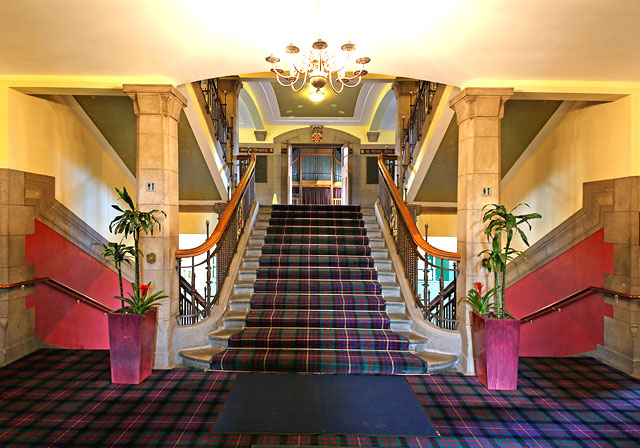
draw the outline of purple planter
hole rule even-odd
[[[499,390],[513,390],[517,388],[520,330],[520,320],[514,319],[487,319],[473,311],[472,318],[473,328],[472,332],[473,342],[473,349],[477,376],[488,389]]]
[[[151,374],[155,347],[157,312],[155,308],[148,311],[143,315],[120,313],[109,313],[108,320],[110,351],[110,359],[112,383],[127,384],[138,384]]]

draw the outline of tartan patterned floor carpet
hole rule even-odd
[[[0,447],[128,447],[213,446],[223,448],[249,448],[253,446],[360,447],[526,447],[637,447],[640,439],[640,381],[589,358],[521,358],[517,391],[489,391],[475,378],[453,373],[430,376],[411,376],[405,377],[440,436],[436,438],[301,434],[216,434],[212,429],[232,388],[237,375],[229,372],[205,372],[183,368],[156,371],[139,386],[110,384],[109,355],[107,351],[44,349],[0,369]]]
[[[390,323],[370,248],[363,217],[359,206],[274,206],[267,231],[244,330],[230,339],[228,348],[212,357],[210,364],[212,370],[322,373],[331,374],[426,374],[429,366],[408,351],[409,345],[406,339],[389,331]]]

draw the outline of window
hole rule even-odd
[[[255,178],[255,183],[268,183],[268,160],[266,155],[256,155]]]
[[[366,157],[366,184],[378,184],[378,168],[377,164],[378,160],[378,157]]]

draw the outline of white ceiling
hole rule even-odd
[[[303,49],[318,37],[318,32],[334,49],[350,38],[372,59],[369,72],[431,80],[460,86],[472,79],[627,81],[640,81],[640,0],[486,0],[346,1],[328,0],[314,1],[293,2],[185,0],[5,0],[0,3],[0,75],[15,74],[32,75],[165,76],[176,85],[209,77],[265,71],[269,68],[264,57],[292,41]]]

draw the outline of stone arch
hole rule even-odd
[[[366,157],[361,154],[361,139],[345,131],[325,126],[323,130],[323,143],[348,144],[351,149],[350,156],[349,176],[350,180],[350,203],[354,204],[371,205],[375,202],[378,192],[378,185],[366,185]],[[280,185],[276,189],[280,198],[287,198],[287,165],[288,161],[286,153],[282,154],[281,149],[289,143],[294,144],[313,144],[311,137],[311,126],[306,126],[286,132],[274,137],[274,152],[279,158],[280,175],[279,180]]]
[[[286,143],[311,144],[313,143],[311,139],[311,126],[306,126],[286,132],[274,137],[274,147],[277,148],[281,145]],[[353,135],[344,131],[325,126],[323,129],[323,139],[322,143],[333,143],[340,144],[349,143],[351,148],[355,150],[356,144],[359,153],[360,147],[360,139]]]

